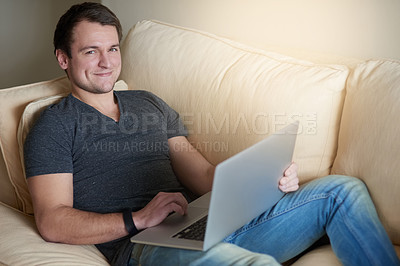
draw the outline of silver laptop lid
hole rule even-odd
[[[265,139],[248,148],[219,164],[216,168],[211,196],[209,214],[203,250],[206,250],[223,239],[248,222],[273,206],[284,194],[278,187],[279,180],[292,161],[292,159],[299,123],[297,121],[270,135]]]

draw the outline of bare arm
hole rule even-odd
[[[186,137],[178,136],[179,137],[170,138],[168,141],[170,149],[170,156],[172,165],[175,173],[182,184],[194,193],[198,195],[203,195],[211,190],[215,168],[215,167],[206,160],[189,142]]]
[[[170,139],[169,138],[169,143],[171,160],[174,170],[181,182],[189,189],[196,194],[201,195],[211,190],[212,187],[213,177],[215,170],[215,166],[211,165],[188,141],[185,137],[175,137]],[[285,171],[283,176],[279,182],[279,188],[284,192],[292,192],[298,190],[299,186],[299,179],[297,174],[298,170],[297,164],[293,162]]]
[[[73,193],[72,174],[67,173],[61,174],[54,174],[35,176],[28,179],[28,184],[33,203],[36,223],[40,233],[45,240],[53,242],[59,242],[73,244],[92,244],[106,242],[127,235],[123,220],[121,213],[107,214],[101,214],[90,212],[81,211],[73,208]]]
[[[73,207],[73,191],[72,174],[65,173],[63,174],[54,174],[35,176],[28,179],[28,184],[33,203],[36,223],[39,231],[43,238],[48,241],[72,244],[95,244],[110,241],[124,236],[128,234],[123,221],[122,213],[101,214],[97,213],[78,210]],[[155,197],[149,204],[139,211],[131,213],[136,226],[138,230],[157,225],[167,217],[169,213],[174,211],[183,215],[186,211],[187,206],[187,202],[181,193],[159,193]]]

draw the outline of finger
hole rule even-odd
[[[182,214],[185,214],[187,210],[188,203],[186,199],[182,194],[183,193],[166,193],[164,196],[164,202],[162,202],[166,205],[173,204],[170,206],[174,206],[175,208],[171,211],[175,211],[178,212]],[[178,205],[179,207],[178,211],[174,210],[177,208],[174,204]]]
[[[284,186],[288,183],[289,179],[288,177],[283,177],[279,180],[279,184],[280,186]]]
[[[285,170],[284,175],[284,176],[288,176],[294,173],[297,173],[298,167],[296,163],[294,162],[292,162],[289,167]]]
[[[185,208],[182,206],[174,202],[170,203],[168,207],[169,207],[169,213],[174,212],[175,212],[181,215],[185,215],[186,213],[186,208]]]
[[[294,173],[288,176],[285,176],[280,179],[279,182],[280,185],[288,185],[290,183],[295,182],[292,180],[297,180],[298,183],[298,178],[297,173]]]
[[[299,185],[293,185],[295,186],[287,187],[283,187],[281,186],[279,187],[281,191],[286,193],[291,192],[297,191],[299,189]]]
[[[297,176],[298,175],[294,175],[290,177],[284,177],[280,180],[280,184],[279,186],[282,191],[289,191],[287,190],[293,191],[298,189],[299,185],[299,180]]]
[[[295,184],[291,185],[280,185],[279,188],[281,191],[286,192],[291,192],[295,191],[299,189],[299,185],[298,184]]]
[[[294,183],[299,182],[299,179],[297,174],[296,172],[292,174],[286,177],[285,176],[286,183],[285,183],[286,185]]]
[[[286,186],[287,188],[294,187],[295,187],[299,185],[299,180],[300,179],[296,178],[291,180],[287,183],[286,182]]]
[[[182,206],[187,205],[187,201],[185,197],[181,194],[183,193],[173,193],[159,192],[154,198],[157,203],[162,205],[162,204],[166,205],[172,202],[176,202]]]
[[[284,185],[280,185],[279,188],[284,192],[290,192],[298,190],[299,186],[299,181],[298,179],[294,179]]]
[[[187,208],[188,204],[187,200],[186,199],[182,194],[183,193],[174,193],[175,195],[175,200],[174,202],[178,204],[180,206],[181,206],[185,213],[186,213]]]

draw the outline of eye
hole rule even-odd
[[[112,52],[118,52],[118,48],[114,47],[109,50]]]
[[[89,50],[91,51],[88,51],[84,54],[94,54],[96,52],[93,50]]]

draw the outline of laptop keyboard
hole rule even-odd
[[[207,221],[207,215],[184,229],[173,236],[175,238],[180,238],[192,240],[203,241],[205,236],[206,227]]]

